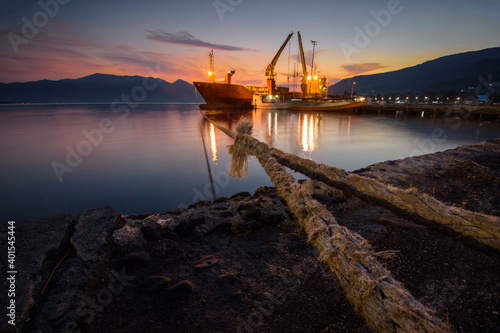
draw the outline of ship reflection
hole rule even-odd
[[[351,115],[343,115],[318,113],[284,112],[280,110],[258,110],[237,112],[217,111],[206,111],[206,115],[214,122],[234,132],[239,121],[244,118],[254,123],[253,136],[271,147],[276,147],[293,153],[304,152],[309,153],[321,150],[319,138],[323,137],[321,142],[325,143],[341,138],[345,142],[351,142],[353,119]],[[203,118],[206,136],[209,140],[213,162],[218,163],[218,156],[222,148],[217,144],[231,145],[234,140],[222,133],[212,124]]]
[[[314,115],[310,115],[304,114],[302,120],[302,126],[298,127],[301,128],[301,134],[302,150],[305,152],[310,152],[315,150],[316,138],[317,140],[318,117]]]
[[[253,121],[252,111],[238,111],[216,110],[207,110],[203,112],[209,119],[218,124],[234,132],[238,123],[243,117],[251,121]],[[205,129],[205,137],[208,137],[210,141],[210,145],[212,156],[212,162],[218,162],[218,156],[219,131],[212,123],[208,121],[204,118],[202,118],[203,125]],[[232,144],[232,139],[224,134],[223,137],[225,137],[226,145]]]
[[[289,146],[284,142],[293,143],[295,139],[292,133],[296,133],[297,147],[290,146],[290,149],[294,152],[296,147],[305,152],[311,152],[317,149],[317,143],[318,137],[321,131],[322,121],[323,117],[322,114],[305,114],[293,112],[271,111],[256,110],[254,118],[254,128],[265,128],[264,134],[264,141],[270,146]]]

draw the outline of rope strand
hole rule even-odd
[[[244,132],[248,134],[235,134],[212,122],[215,126],[223,131],[235,140],[231,148],[233,152],[241,150],[245,153],[238,156],[256,156],[293,213],[308,236],[308,242],[319,250],[320,254],[319,259],[328,264],[331,270],[337,277],[349,300],[357,312],[364,317],[368,325],[378,332],[451,332],[450,327],[433,315],[432,311],[417,301],[377,260],[374,252],[369,243],[360,236],[339,225],[335,219],[325,207],[312,198],[311,192],[304,186],[296,182],[294,177],[285,171],[285,167],[278,162],[276,158],[271,155],[272,149],[248,135],[251,124],[238,124],[238,132]]]

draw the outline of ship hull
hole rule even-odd
[[[196,88],[207,103],[200,105],[200,109],[208,110],[241,109],[253,109],[252,102],[254,93],[242,85],[218,83],[198,82],[193,82]]]
[[[297,103],[291,103],[287,108],[293,111],[310,111],[331,112],[347,112],[357,110],[355,109],[359,107],[364,103],[358,102],[334,102],[332,103],[326,102],[322,103],[309,103],[311,104],[303,103],[305,104]]]
[[[306,111],[329,112],[348,112],[356,110],[360,106],[364,103],[347,100],[338,101],[326,100],[295,99],[291,99],[273,102],[262,102],[258,99],[256,99],[256,109],[267,109],[297,111]]]

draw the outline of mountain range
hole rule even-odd
[[[196,102],[195,86],[183,80],[178,80],[172,83],[157,78],[136,76],[121,76],[102,74],[94,74],[77,79],[64,79],[55,81],[45,80],[22,83],[0,83],[0,103],[13,102],[63,103],[72,102],[112,102],[116,99],[122,100],[122,95],[129,95],[131,102]]]
[[[354,92],[361,95],[371,95],[373,89],[376,94],[409,93],[407,92],[424,94],[433,93],[438,94],[451,91],[455,92],[468,91],[473,95],[478,93],[489,94],[498,86],[495,90],[500,90],[500,46],[486,49],[444,56],[418,65],[390,72],[368,75],[361,75],[340,81],[329,87],[329,94],[342,95],[345,86],[346,93],[350,94],[355,81]],[[490,89],[484,86],[491,84]]]
[[[414,66],[390,72],[368,75],[361,75],[342,80],[328,88],[329,94],[341,95],[344,90],[349,95],[353,87],[354,92],[361,95],[383,94],[402,93],[433,93],[440,94],[446,92],[468,92],[472,95],[489,94],[500,91],[500,46],[476,51],[467,52],[442,57]],[[158,78],[135,76],[121,76],[102,74],[93,74],[79,79],[45,80],[22,83],[0,83],[0,103],[19,102],[59,103],[70,102],[110,102],[128,95],[132,102],[196,102],[197,97],[194,86],[186,81],[180,80],[170,83]],[[198,95],[200,104],[204,102],[202,97]]]

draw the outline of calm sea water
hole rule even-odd
[[[229,196],[240,191],[253,192],[257,187],[273,185],[256,159],[250,159],[247,179],[228,178],[229,158],[227,147],[233,141],[202,118],[195,104],[143,104],[135,108],[88,104],[84,105],[0,105],[0,198],[1,202],[0,221],[33,219],[64,212],[75,216],[88,209],[109,205],[124,214],[168,211],[197,201],[212,199],[203,140],[218,196]],[[466,121],[454,118],[443,119],[414,117],[406,118],[399,114],[385,115],[327,114],[255,110],[244,113],[213,115],[219,123],[233,130],[240,117],[245,117],[254,122],[254,136],[265,143],[286,151],[349,170],[354,170],[377,162],[444,150],[499,137],[500,125],[499,121],[481,122],[477,120]]]

